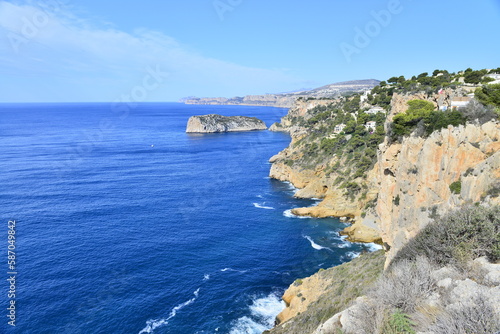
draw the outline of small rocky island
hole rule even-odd
[[[231,132],[251,131],[258,130],[266,130],[267,127],[263,121],[254,117],[236,116],[224,116],[216,114],[208,114],[210,115],[194,116],[189,118],[186,131],[188,133],[208,133]]]

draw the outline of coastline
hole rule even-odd
[[[441,223],[439,218],[471,203],[488,207],[500,204],[499,188],[500,164],[500,121],[487,113],[483,120],[471,118],[468,109],[458,111],[461,121],[427,125],[421,120],[422,129],[412,128],[404,136],[395,131],[397,117],[409,115],[413,105],[419,103],[433,110],[431,114],[444,119],[450,114],[436,109],[444,103],[466,93],[460,88],[441,89],[438,93],[425,94],[421,92],[400,93],[392,92],[385,108],[375,107],[376,102],[355,94],[350,97],[326,100],[297,101],[280,123],[274,124],[269,130],[289,133],[291,138],[289,146],[269,159],[271,166],[269,176],[274,179],[288,182],[296,188],[294,197],[307,199],[316,198],[322,200],[313,206],[290,209],[290,214],[301,217],[322,218],[335,217],[352,224],[338,233],[351,242],[374,243],[383,249],[383,272],[388,275],[393,271],[390,266],[406,248],[428,225]],[[307,278],[299,278],[282,296],[288,307],[277,318],[277,326],[268,333],[323,333],[322,326],[294,331],[293,320],[289,326],[290,319],[306,320],[308,326],[316,321],[317,326],[328,323],[336,328],[354,328],[357,321],[348,315],[352,310],[338,309],[334,317],[324,317],[321,309],[308,310],[312,299],[319,300],[323,287],[319,272]],[[360,290],[356,297],[365,298],[368,292]],[[364,299],[356,303],[367,306]],[[359,268],[360,275],[366,273],[363,268]],[[382,96],[382,87],[375,93]],[[441,305],[446,305],[446,300],[440,300]],[[363,311],[356,309],[359,317]],[[307,318],[300,317],[307,312]]]
[[[339,289],[337,285],[339,276],[344,273],[344,269],[338,270],[342,266],[348,270],[358,271],[369,267],[358,286],[371,284],[383,272],[384,255],[382,239],[375,228],[356,223],[355,218],[360,213],[356,212],[335,210],[324,206],[325,198],[316,197],[310,194],[306,196],[299,196],[305,187],[300,188],[290,179],[281,179],[272,173],[274,155],[270,160],[271,168],[269,177],[288,185],[295,198],[316,201],[313,205],[307,207],[291,208],[282,213],[286,216],[302,219],[324,218],[334,218],[349,225],[338,233],[342,240],[354,244],[363,244],[370,247],[369,254],[376,254],[366,257],[359,253],[354,254],[348,261],[325,269],[321,268],[315,273],[305,278],[295,277],[295,281],[285,290],[281,298],[285,305],[281,312],[277,314],[274,327],[264,331],[263,334],[275,334],[288,332],[276,331],[278,325],[283,324],[283,328],[287,328],[287,321],[300,315],[313,303],[319,303],[331,291],[333,286]],[[318,250],[323,248],[310,239],[312,247]],[[347,306],[351,299],[347,298],[338,305]],[[329,310],[330,316],[343,309],[339,308],[334,311]],[[289,146],[294,141],[292,137]],[[362,263],[361,267],[358,267],[358,263]],[[355,262],[354,266],[348,264]],[[366,275],[372,275],[369,279]]]

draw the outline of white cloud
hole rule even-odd
[[[177,95],[204,94],[223,94],[227,95],[286,90],[298,82],[283,70],[253,68],[205,57],[192,51],[171,37],[160,32],[143,29],[138,29],[131,33],[114,29],[103,23],[89,21],[75,15],[54,0],[47,9],[28,4],[21,5],[0,0],[0,72],[5,76],[17,79],[4,84],[9,87],[0,87],[11,92],[18,90],[18,96],[26,97],[28,93],[21,90],[35,89],[44,91],[39,82],[35,81],[20,85],[20,77],[37,77],[51,79],[54,85],[61,85],[54,90],[64,93],[74,99],[79,95],[70,89],[82,91],[81,99],[109,100],[141,79],[145,72],[145,67],[159,67],[170,74],[168,82],[162,91],[156,92],[154,99],[158,100],[171,98]]]

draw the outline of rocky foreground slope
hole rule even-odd
[[[209,114],[211,115],[195,116],[190,117],[187,124],[186,133],[206,133],[229,132],[255,131],[256,130],[266,130],[267,127],[263,121],[254,117],[236,116],[225,116],[214,114]]]

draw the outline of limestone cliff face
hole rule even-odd
[[[254,117],[234,116],[229,117],[215,114],[209,114],[211,115],[197,116],[193,116],[189,118],[186,131],[188,133],[204,133],[227,132],[253,131],[254,130],[265,130],[267,128],[264,122]]]
[[[383,241],[389,245],[391,249],[386,253],[388,263],[400,248],[430,222],[434,214],[442,214],[466,202],[476,202],[483,198],[493,203],[498,203],[500,199],[487,197],[488,190],[500,179],[500,123],[490,122],[481,126],[469,124],[465,126],[451,127],[436,132],[427,138],[416,137],[412,136],[404,139],[402,143],[389,145],[386,143],[381,145],[375,172],[380,189],[376,206],[379,227]],[[452,193],[449,186],[456,181],[461,182],[461,190],[459,194]]]
[[[347,229],[344,234],[348,235],[350,241],[363,242],[375,242],[380,241],[380,234],[370,214],[362,220],[361,216],[367,203],[376,199],[378,188],[378,184],[371,181],[375,178],[370,175],[366,178],[368,187],[366,198],[359,200],[353,200],[345,196],[345,192],[335,180],[341,173],[326,170],[328,165],[333,166],[339,161],[335,155],[328,157],[321,163],[313,166],[305,166],[301,164],[293,164],[289,162],[299,160],[304,157],[306,153],[295,145],[298,141],[308,135],[308,128],[300,125],[300,120],[307,120],[309,116],[308,111],[319,106],[326,106],[337,103],[339,99],[325,99],[321,100],[298,100],[279,124],[274,124],[269,130],[274,131],[282,131],[290,133],[292,140],[290,146],[269,160],[272,164],[270,172],[270,177],[283,181],[291,182],[298,190],[294,196],[301,198],[318,198],[323,200],[317,206],[293,209],[292,213],[303,216],[309,216],[322,218],[327,217],[348,217],[353,221],[359,222]]]
[[[491,185],[499,180],[500,131],[498,123],[491,122],[481,126],[470,124],[437,131],[427,138],[413,136],[404,139],[402,143],[389,144],[387,141],[379,147],[377,162],[373,170],[368,172],[365,182],[367,193],[365,198],[353,200],[346,197],[344,192],[335,181],[339,173],[328,171],[327,166],[331,166],[338,162],[335,156],[328,157],[321,163],[310,166],[292,163],[307,155],[303,149],[298,149],[295,144],[309,133],[307,127],[297,125],[297,119],[307,119],[309,110],[319,106],[333,104],[338,100],[315,100],[311,101],[298,101],[279,125],[274,125],[274,130],[290,132],[292,139],[290,146],[271,159],[272,166],[270,176],[279,180],[290,182],[299,189],[295,196],[303,198],[319,198],[323,200],[318,206],[294,209],[293,214],[320,217],[350,217],[354,224],[343,231],[351,241],[371,242],[383,240],[391,248],[388,252],[388,262],[403,245],[438,214],[443,213],[467,201],[477,202],[487,193]],[[467,92],[447,89],[440,94],[433,94],[429,96],[425,93],[406,95],[394,94],[385,128],[395,114],[406,111],[408,100],[421,99],[433,102],[436,106],[445,106],[456,96],[461,96]],[[459,180],[462,186],[461,193],[457,195],[451,192],[450,185]],[[366,209],[367,204],[375,201],[375,209]]]

